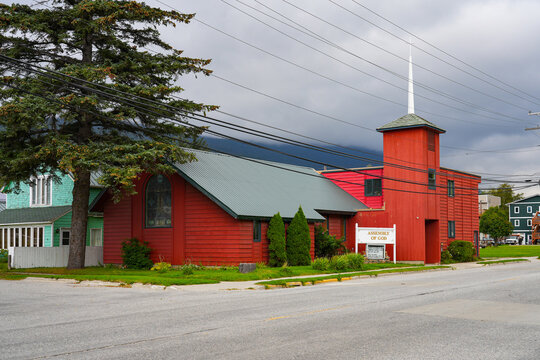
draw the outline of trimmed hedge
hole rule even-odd
[[[455,240],[448,246],[448,250],[452,258],[456,262],[469,262],[474,260],[475,249],[472,243],[467,241]]]

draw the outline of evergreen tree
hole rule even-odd
[[[311,261],[311,257],[310,253],[311,247],[311,240],[309,227],[301,206],[300,206],[292,221],[287,229],[286,251],[288,264],[292,266],[303,265],[310,265]]]
[[[281,216],[279,212],[273,216],[269,223],[267,234],[267,238],[269,243],[268,247],[269,257],[269,265],[273,267],[278,267],[283,265],[287,260],[286,246],[285,235],[285,230],[284,223]]]
[[[117,201],[122,194],[134,194],[134,181],[140,173],[172,173],[170,163],[193,161],[195,155],[178,146],[196,142],[203,129],[186,127],[179,123],[187,111],[205,111],[215,108],[174,97],[182,89],[176,82],[180,75],[188,73],[210,74],[205,67],[211,60],[188,58],[161,39],[159,27],[187,23],[195,15],[161,10],[137,1],[87,0],[51,0],[42,2],[37,6],[0,4],[0,81],[0,183],[14,183],[13,191],[18,191],[20,183],[41,173],[58,171],[62,174],[71,174],[74,179],[70,250],[68,268],[83,268],[84,264],[90,178],[92,172],[101,172],[100,183],[109,188]],[[148,52],[146,46],[157,52]]]

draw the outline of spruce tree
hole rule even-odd
[[[183,90],[177,82],[180,75],[191,73],[210,74],[205,66],[211,61],[187,57],[160,38],[160,27],[190,22],[194,15],[162,10],[137,1],[87,0],[49,0],[32,6],[17,4],[12,5],[0,4],[0,140],[0,183],[14,183],[13,191],[18,191],[18,184],[43,172],[70,174],[74,179],[70,250],[68,268],[84,268],[85,248],[91,172],[101,172],[100,182],[109,189],[117,200],[122,194],[134,194],[134,182],[140,173],[173,173],[172,163],[194,161],[194,155],[182,148],[196,142],[203,129],[186,127],[181,122],[189,111],[206,111],[214,108],[173,96]]]
[[[269,265],[273,267],[278,267],[283,265],[287,260],[286,246],[285,237],[285,230],[284,223],[281,216],[279,212],[273,216],[269,223],[267,232],[269,259]]]
[[[309,226],[301,207],[301,205],[287,229],[286,251],[288,264],[292,266],[305,265],[310,265],[311,261],[311,257],[310,253],[311,247],[311,242]]]

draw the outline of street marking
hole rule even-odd
[[[270,321],[283,319],[294,318],[303,316],[316,314],[319,313],[343,309],[351,307],[350,305],[346,305],[348,306],[344,306],[331,308],[316,310],[305,312],[294,314],[275,317],[265,319],[265,321]]]
[[[398,312],[411,314],[435,316],[471,320],[501,322],[533,325],[540,326],[540,305],[534,304],[473,300],[461,299],[456,300],[416,307],[399,311]]]

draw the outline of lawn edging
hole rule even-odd
[[[476,263],[479,264],[486,266],[493,265],[505,265],[506,263],[521,262],[530,262],[530,260],[528,259],[518,258],[520,259],[510,259],[494,260],[480,261]]]
[[[256,285],[261,285],[265,287],[265,289],[284,288],[316,285],[324,283],[345,281],[362,278],[373,277],[390,274],[430,271],[437,270],[451,270],[452,266],[446,266],[442,265],[440,266],[430,266],[418,268],[405,268],[382,270],[362,271],[336,274],[324,276],[310,277],[301,277],[278,279],[274,280],[257,282]]]

